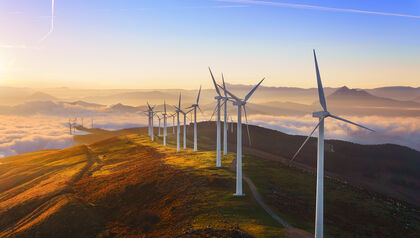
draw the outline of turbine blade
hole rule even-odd
[[[217,85],[221,88],[234,99],[237,101],[241,101],[241,99],[240,99],[234,95],[229,91],[226,89],[225,89],[219,85]]]
[[[209,121],[211,121],[217,110],[217,105],[216,105],[214,110],[213,111],[213,112]]]
[[[320,103],[324,110],[325,111],[327,111],[327,107],[325,97],[323,88],[320,74],[318,64],[316,54],[314,49],[313,51],[315,63],[316,73],[317,79],[318,91]]]
[[[307,142],[312,136],[315,131],[319,126],[320,124],[324,119],[323,117],[315,127],[308,137],[306,139],[298,150],[293,157],[290,162],[292,162],[297,156],[301,150]]]
[[[227,97],[226,90],[225,92],[226,87],[224,79],[224,76],[222,72],[222,78],[224,93],[225,97]]]
[[[247,130],[249,144],[251,147],[251,139],[250,135],[248,122],[247,118],[247,114],[245,105],[243,105],[244,113],[246,122]]]
[[[330,117],[335,118],[335,119],[343,121],[354,125],[364,129],[368,130],[372,132],[376,132],[375,131],[371,129],[356,123],[350,121],[340,117],[334,115],[330,115]]]
[[[217,84],[215,80],[212,72],[209,66],[209,70],[214,84],[216,91],[219,96],[221,96],[221,94],[217,86]]]
[[[200,103],[199,102],[201,91],[201,84],[200,87],[197,99],[196,104]]]
[[[180,92],[179,99],[179,104],[178,108],[181,108],[181,94]]]
[[[245,103],[248,99],[249,99],[259,86],[265,79],[264,77],[246,96],[244,100]]]

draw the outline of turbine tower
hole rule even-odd
[[[175,117],[176,113],[172,114],[170,117],[172,117],[173,121],[172,126],[172,134],[175,134]]]
[[[161,134],[161,119],[163,118],[159,117],[159,116],[156,112],[156,116],[158,117],[158,123],[159,121],[158,126],[159,124],[158,131],[158,135],[160,138]]]
[[[197,151],[197,108],[201,110],[199,106],[199,102],[201,91],[201,85],[200,87],[196,101],[197,102],[186,109],[193,108],[194,112],[194,151]]]
[[[323,233],[324,205],[324,197],[323,199],[324,191],[324,118],[330,117],[362,128],[373,132],[373,130],[345,119],[339,117],[331,114],[328,112],[325,97],[318,66],[315,50],[313,50],[317,80],[319,100],[322,107],[323,111],[313,113],[313,117],[318,118],[319,122],[298,150],[294,156],[291,161],[293,161],[304,146],[311,137],[318,127],[318,137],[317,160],[317,174],[316,197],[316,206],[315,229],[315,238],[323,238],[324,231]]]
[[[154,141],[154,118],[155,112],[153,110],[155,106],[151,107],[149,105],[150,115],[150,130],[151,140]]]
[[[244,195],[242,191],[242,108],[243,108],[246,120],[247,122],[246,104],[249,99],[259,86],[264,80],[264,77],[246,96],[243,100],[237,97],[225,88],[219,85],[220,88],[225,92],[234,100],[233,105],[237,106],[238,110],[237,135],[237,156],[236,167],[237,165],[236,174],[236,191],[235,196],[242,196]],[[250,141],[249,130],[247,126],[247,128],[249,141]]]
[[[221,106],[220,102],[223,98],[220,92],[217,84],[215,80],[212,72],[209,66],[209,69],[215,88],[217,95],[215,98],[217,101],[217,105],[215,110],[217,110],[217,126],[216,130],[217,132],[216,151],[216,167],[221,167],[221,140],[220,121],[220,110]]]
[[[164,99],[164,113],[161,115],[163,115],[164,123],[163,138],[163,142],[164,146],[168,145],[166,144],[167,128],[167,119],[166,106],[166,102]]]
[[[179,98],[179,102],[178,107],[174,106],[176,108],[177,124],[177,136],[176,134],[177,142],[177,150],[179,153],[180,149],[180,128],[179,113],[181,112],[179,108],[181,107],[181,94],[180,92]]]
[[[227,150],[227,139],[228,125],[227,116],[228,118],[227,111],[227,102],[229,99],[229,98],[224,90],[224,95],[225,97],[223,98],[224,110],[224,116],[223,139],[223,154],[226,155],[227,155],[228,151]],[[226,89],[226,87],[223,74],[222,75],[223,88]]]
[[[152,118],[153,108],[155,107],[151,107],[149,103],[147,101],[148,110],[147,108],[148,118],[148,134],[151,138],[152,134]]]
[[[68,124],[69,128],[69,134],[72,135],[72,125],[70,117],[69,120]]]
[[[186,120],[188,113],[189,113],[194,109],[188,110],[190,111],[185,112],[181,109],[179,108],[181,107],[176,107],[177,111],[178,111],[183,114],[184,118],[183,131],[183,149],[186,149]],[[178,125],[179,127],[179,124]]]

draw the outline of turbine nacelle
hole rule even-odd
[[[243,106],[247,103],[244,101],[234,101],[232,102],[234,106]]]
[[[328,111],[318,111],[320,112],[315,112],[313,113],[313,117],[318,118],[325,118],[331,115]]]

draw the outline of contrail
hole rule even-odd
[[[44,37],[39,41],[40,43],[47,39],[52,32],[53,32],[54,28],[54,10],[55,0],[52,0],[51,15],[51,24],[50,29]]]
[[[364,14],[377,15],[389,16],[400,17],[420,19],[420,16],[416,15],[412,15],[395,13],[382,12],[372,11],[359,10],[355,9],[337,8],[326,7],[313,5],[298,4],[286,3],[272,2],[268,1],[246,0],[214,0],[220,2],[225,2],[234,3],[264,5],[282,7],[305,9],[306,9],[322,11],[341,12],[352,13]]]

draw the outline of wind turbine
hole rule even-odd
[[[176,108],[177,124],[177,150],[179,153],[180,149],[180,141],[179,143],[180,137],[180,128],[179,113],[182,111],[180,110],[181,104],[181,94],[180,92],[179,98],[179,102],[178,107],[174,106]]]
[[[152,107],[148,104],[150,103],[147,103],[148,107],[149,117],[149,136],[151,136],[151,140],[154,141],[154,125],[153,127],[154,120],[154,116],[155,112],[153,110],[155,106]]]
[[[227,102],[229,99],[229,98],[226,93],[226,91],[224,91],[224,95],[225,97],[223,98],[224,110],[224,122],[223,133],[224,131],[223,140],[223,154],[226,155],[227,155],[228,151],[227,150],[227,134],[228,130],[227,107]],[[223,88],[226,89],[226,87],[223,74],[222,75]]]
[[[172,134],[175,134],[175,117],[176,113],[173,114],[168,117],[172,117],[172,122],[173,120],[172,127]]]
[[[197,151],[197,108],[199,108],[201,112],[201,110],[199,106],[199,102],[201,91],[201,85],[199,91],[197,98],[196,103],[186,109],[193,108],[194,112],[194,151]]]
[[[216,151],[216,167],[221,167],[221,140],[220,121],[220,110],[221,106],[220,102],[223,98],[223,96],[221,94],[217,84],[215,80],[212,72],[209,66],[209,69],[215,88],[217,95],[215,98],[217,101],[217,105],[215,110],[217,110],[217,126],[216,130],[217,132]]]
[[[152,119],[151,121],[153,110],[153,106],[152,108],[148,102],[147,101],[148,110],[147,108],[148,118],[148,134],[151,138],[152,134]]]
[[[164,99],[164,113],[161,115],[163,115],[164,123],[164,128],[163,132],[164,136],[163,141],[164,146],[166,146],[166,142],[167,130],[167,119],[166,106],[166,102]]]
[[[315,50],[313,50],[317,80],[319,100],[322,107],[324,111],[314,112],[312,116],[319,119],[318,123],[299,149],[293,157],[291,161],[293,161],[304,146],[311,137],[318,127],[318,137],[317,160],[317,174],[316,197],[316,206],[315,229],[315,238],[323,238],[323,222],[324,214],[323,216],[324,208],[323,210],[324,201],[323,203],[324,187],[324,119],[328,117],[343,121],[373,132],[374,130],[368,128],[350,121],[337,116],[333,115],[328,112],[325,97],[318,66]]]
[[[72,125],[70,117],[69,120],[68,124],[69,128],[69,132],[71,132],[68,134],[72,135]]]
[[[158,131],[158,135],[160,138],[161,134],[161,119],[163,118],[159,117],[159,116],[156,112],[156,116],[158,117],[159,124]]]
[[[244,195],[242,191],[242,108],[243,108],[245,116],[247,122],[246,104],[249,99],[259,86],[264,80],[266,78],[263,78],[246,96],[243,100],[239,98],[227,90],[226,88],[219,85],[220,88],[228,94],[234,100],[233,105],[238,107],[238,111],[237,136],[237,158],[236,165],[237,163],[236,176],[236,191],[235,196],[242,196]],[[248,138],[250,142],[250,137],[249,133],[248,124],[247,123]]]
[[[178,107],[177,109],[179,112],[183,114],[184,117],[183,120],[184,118],[183,122],[184,120],[183,127],[183,149],[186,149],[186,121],[188,113],[189,113],[194,109],[188,110],[190,111],[185,112],[181,109]],[[178,125],[179,127],[179,124]]]

